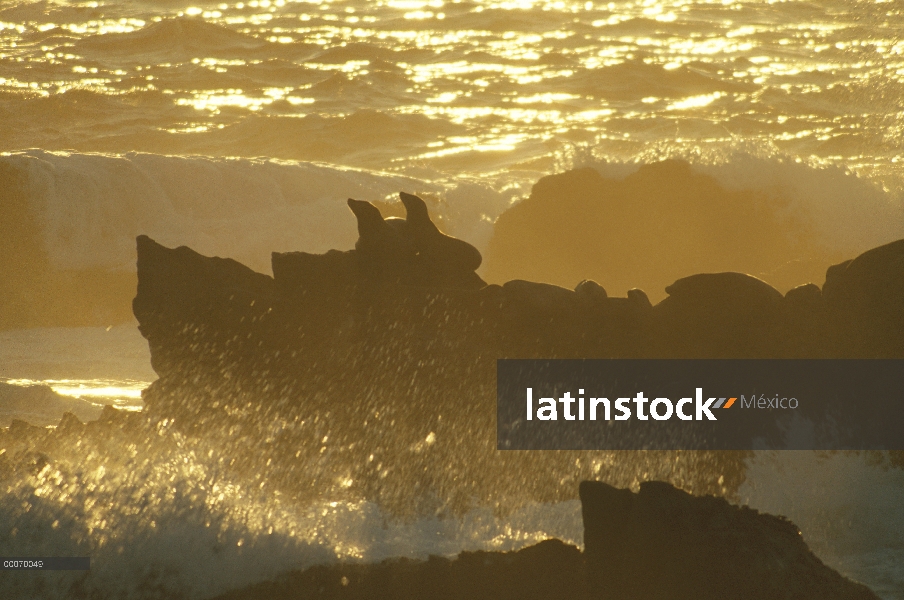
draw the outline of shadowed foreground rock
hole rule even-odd
[[[258,584],[245,589],[225,594],[215,600],[311,600],[318,599],[371,600],[584,600],[588,598],[582,554],[576,547],[554,540],[549,540],[513,553],[485,552],[464,552],[452,560],[434,556],[425,561],[393,559],[372,565],[346,564],[314,567],[301,572],[290,573],[278,581]]]
[[[452,560],[436,557],[424,561],[395,559],[372,565],[348,564],[315,567],[220,596],[219,600],[305,600],[324,599],[365,600],[729,600],[878,600],[877,596],[862,585],[849,581],[822,563],[805,544],[796,526],[787,519],[728,504],[723,498],[693,496],[661,481],[643,483],[638,494],[594,481],[585,481],[580,484],[586,552],[556,540],[548,540],[514,553],[464,552]]]
[[[853,583],[825,565],[808,549],[795,525],[786,519],[731,505],[722,498],[693,496],[664,482],[644,482],[637,494],[599,482],[582,482],[580,488],[584,526],[585,559],[592,596],[600,600],[782,600],[876,600],[877,596],[860,584]]]

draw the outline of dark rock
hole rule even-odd
[[[97,420],[100,424],[109,425],[116,423],[120,420],[120,416],[125,415],[125,411],[120,410],[110,405],[105,405],[102,410],[101,414]]]
[[[819,287],[812,283],[808,283],[789,290],[785,295],[785,311],[783,328],[784,334],[780,341],[784,347],[783,355],[791,357],[812,358],[829,358],[838,356],[838,352],[834,347],[829,331],[825,300]]]
[[[430,395],[443,396],[444,378],[458,375],[473,380],[475,359],[490,348],[503,298],[483,283],[474,271],[480,255],[472,246],[441,233],[430,221],[426,206],[418,197],[405,195],[408,219],[383,218],[377,208],[368,202],[349,200],[349,205],[358,220],[359,239],[354,250],[316,255],[304,253],[273,254],[273,279],[230,260],[204,257],[186,248],[166,249],[146,237],[138,238],[138,294],[133,304],[142,334],[148,339],[154,368],[161,377],[144,394],[146,412],[154,419],[175,418],[191,426],[221,421],[230,410],[250,411],[266,405],[284,416],[326,408],[325,389],[334,397],[406,396],[410,386],[428,387]],[[355,419],[355,428],[364,426],[352,403],[335,405],[332,420]],[[417,365],[443,362],[446,374],[427,383],[428,370],[417,370]],[[476,386],[490,385],[489,368],[481,367],[488,375],[477,380]]]
[[[579,297],[576,291],[550,284],[518,280],[512,280],[502,286],[506,294],[506,298],[513,310],[536,310],[550,312],[558,312],[575,308],[578,304]]]
[[[698,358],[756,358],[781,356],[780,329],[781,321],[782,295],[766,283],[749,275],[738,273],[695,274],[679,280],[665,289],[669,296],[655,307],[655,336],[659,355],[671,357]]]
[[[598,302],[607,299],[607,293],[605,289],[595,281],[588,279],[584,279],[575,288],[575,292],[593,302]]]
[[[854,259],[849,259],[838,264],[832,265],[827,268],[825,276],[825,282],[822,288],[828,288],[831,295],[831,288],[837,281],[839,277],[847,268]]]
[[[809,551],[796,526],[787,519],[728,504],[723,498],[693,496],[662,482],[642,482],[639,494],[598,482],[583,481],[580,485],[583,517],[585,552],[553,538],[515,552],[463,552],[452,560],[433,556],[426,560],[392,559],[376,564],[341,564],[317,566],[221,595],[217,600],[259,600],[274,598],[373,600],[387,598],[402,600],[467,599],[678,600],[879,600],[866,587],[849,581],[825,565]]]
[[[273,254],[273,279],[228,260],[203,257],[185,248],[167,250],[145,237],[138,238],[140,288],[133,307],[151,348],[154,367],[164,380],[156,388],[178,387],[179,370],[188,363],[216,373],[215,381],[204,381],[209,388],[221,387],[224,380],[247,376],[292,388],[300,373],[316,368],[315,379],[348,371],[349,360],[361,366],[360,344],[384,350],[381,367],[428,351],[451,370],[504,356],[587,357],[676,357],[717,358],[824,357],[864,354],[879,339],[874,355],[904,355],[902,304],[894,262],[896,245],[871,251],[846,266],[832,267],[825,295],[812,284],[790,290],[785,298],[769,284],[744,273],[699,274],[679,279],[665,289],[669,296],[654,307],[643,290],[631,289],[626,298],[611,298],[597,282],[585,279],[573,290],[550,284],[519,280],[487,288],[473,270],[481,261],[474,247],[439,232],[420,197],[402,193],[407,218],[384,218],[373,203],[349,199],[349,205],[358,220],[359,237],[354,250],[316,255],[304,253]],[[679,164],[657,167],[693,178]],[[594,172],[581,175],[587,181],[600,179]]]
[[[359,276],[359,267],[355,251],[345,251],[331,250],[321,255],[302,252],[273,253],[271,260],[275,283],[280,292],[293,296],[296,300],[316,302],[315,298],[334,299],[342,297],[350,298],[355,290]]]
[[[725,272],[727,273],[709,273],[692,275],[678,280],[671,285],[665,288],[670,298],[691,299],[696,299],[709,301],[718,300],[728,303],[732,301],[741,301],[751,305],[761,305],[774,304],[782,297],[780,293],[768,284],[752,276],[741,273]]]
[[[21,440],[32,439],[45,436],[48,432],[47,428],[32,425],[20,419],[12,419],[9,426],[9,435],[13,438]]]
[[[627,297],[629,302],[641,311],[646,311],[652,309],[652,304],[647,295],[642,289],[635,288],[627,291]]]
[[[791,289],[784,296],[789,305],[806,310],[817,310],[823,306],[822,292],[818,286],[812,283],[807,283]]]
[[[16,415],[34,425],[43,426],[56,425],[65,413],[73,413],[83,420],[96,419],[100,413],[100,409],[89,403],[81,400],[60,395],[54,392],[50,387],[41,385],[21,386],[0,382],[0,427],[10,426],[11,415]]]
[[[84,429],[84,424],[73,414],[69,412],[63,413],[63,415],[56,429],[55,433],[60,436],[79,435]]]
[[[777,600],[877,600],[877,596],[862,585],[849,581],[825,565],[808,549],[795,525],[786,519],[731,505],[725,499],[714,497],[695,497],[664,482],[644,482],[637,494],[602,483],[584,481],[580,486],[584,531],[585,555],[592,598],[617,600],[761,600],[766,598]]]
[[[278,581],[258,584],[219,596],[217,600],[260,600],[276,598],[314,599],[339,598],[350,600],[380,599],[411,600],[561,600],[584,600],[589,599],[584,571],[583,557],[577,548],[557,540],[548,540],[516,552],[463,552],[453,559],[431,556],[428,560],[392,559],[373,565],[345,564],[315,567],[281,577]]]
[[[583,279],[592,278],[611,291],[641,287],[649,292],[654,303],[662,299],[664,287],[678,278],[696,272],[742,271],[760,277],[781,290],[821,277],[823,268],[837,258],[826,254],[805,223],[789,218],[783,199],[752,190],[728,190],[713,178],[695,171],[688,163],[674,159],[643,166],[624,178],[606,178],[591,167],[540,178],[528,197],[499,216],[485,254],[484,278],[492,282],[521,279],[551,283],[570,288]],[[792,258],[801,256],[814,257],[791,270],[782,269]]]
[[[158,244],[146,236],[138,236],[137,241],[138,290],[133,303],[133,311],[139,322],[139,329],[148,342],[151,352],[152,367],[161,375],[180,371],[188,364],[199,370],[215,368],[222,372],[253,351],[249,345],[253,328],[265,326],[264,319],[274,308],[276,288],[272,278],[255,272],[234,260],[203,256],[186,247],[171,250]]]
[[[513,280],[502,285],[504,302],[499,317],[503,325],[500,334],[499,345],[505,356],[533,357],[585,358],[610,355],[618,336],[612,330],[621,327],[612,309],[613,299],[607,297],[602,287],[591,281],[583,282],[573,290],[550,284],[518,280]]]
[[[357,200],[349,203],[358,219],[360,237],[355,249],[322,254],[273,254],[273,279],[229,260],[204,257],[186,248],[167,249],[144,237],[138,239],[139,286],[134,308],[160,378],[144,392],[145,417],[153,423],[165,420],[182,432],[239,431],[249,440],[269,439],[265,451],[247,451],[234,463],[251,472],[269,460],[287,489],[318,487],[314,482],[298,482],[297,459],[317,460],[327,451],[337,472],[348,472],[356,493],[387,505],[410,498],[411,485],[462,510],[474,500],[529,494],[548,502],[566,493],[559,467],[575,482],[586,477],[565,454],[527,460],[535,472],[549,473],[527,483],[505,475],[518,470],[495,452],[495,365],[498,358],[832,357],[845,354],[832,345],[830,311],[807,309],[804,300],[816,296],[813,287],[795,291],[786,298],[763,281],[740,273],[701,274],[680,279],[667,288],[670,296],[654,307],[644,292],[634,288],[623,298],[609,297],[598,283],[586,280],[573,289],[517,279],[500,285],[485,285],[472,269],[479,263],[471,246],[444,235],[430,222],[422,201],[405,195],[406,218],[384,218],[377,207]],[[716,492],[734,489],[743,476],[741,453],[724,453],[706,460],[695,489]],[[447,488],[431,474],[441,468],[456,488]],[[396,489],[387,484],[390,470],[399,474]],[[892,319],[887,325],[900,333],[902,326]],[[319,484],[335,486],[335,477]],[[425,439],[444,440],[430,446]]]
[[[853,260],[828,268],[823,292],[835,335],[834,343],[843,357],[888,358],[904,356],[904,258],[904,239],[865,252]]]
[[[6,452],[0,453],[0,481],[4,481],[13,476],[15,472],[15,468],[13,464],[9,459]],[[5,448],[5,444],[3,444],[3,438],[0,434],[0,448]]]

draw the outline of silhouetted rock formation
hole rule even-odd
[[[868,251],[854,259],[829,268],[823,291],[837,338],[833,341],[837,347],[846,349],[846,356],[856,356],[867,354],[883,357],[904,357],[904,260],[904,240],[899,240]]]
[[[12,421],[11,415],[16,415],[21,418],[26,418],[30,424],[42,426],[57,424],[63,415],[74,413],[84,420],[96,419],[102,410],[89,403],[57,394],[49,387],[40,385],[24,386],[12,385],[0,381],[0,427],[9,427]]]
[[[245,339],[236,338],[237,333],[264,326],[263,318],[272,308],[276,299],[273,279],[252,270],[231,259],[205,257],[186,247],[171,250],[161,246],[146,236],[139,236],[137,240],[139,283],[133,307],[142,335],[148,340],[153,368],[160,375],[191,369],[199,373],[212,368],[218,370],[217,375],[223,377],[222,367],[240,359],[250,351]]]
[[[362,348],[382,355],[374,366],[409,369],[429,378],[428,369],[416,370],[416,363],[431,357],[469,370],[499,357],[702,357],[719,358],[904,356],[904,241],[889,244],[829,270],[824,294],[812,283],[790,290],[785,297],[763,281],[742,273],[712,273],[687,276],[666,287],[667,297],[654,307],[642,290],[631,289],[626,298],[610,297],[598,283],[585,279],[573,290],[546,283],[512,280],[501,286],[487,285],[475,274],[481,255],[471,245],[442,234],[430,220],[426,206],[418,197],[402,193],[408,217],[384,219],[377,208],[368,202],[349,200],[361,234],[354,250],[315,255],[301,252],[273,254],[273,278],[256,273],[232,260],[204,257],[186,248],[168,250],[144,236],[138,238],[139,290],[133,308],[151,348],[154,367],[165,381],[189,368],[191,377],[213,372],[219,380],[241,375],[282,379],[291,372],[293,380],[327,372],[365,369]]]
[[[401,600],[469,599],[586,600],[879,600],[866,586],[852,582],[825,565],[806,546],[796,526],[787,519],[728,504],[723,498],[693,496],[662,481],[643,482],[637,494],[592,480],[580,483],[584,530],[585,552],[554,539],[512,553],[464,552],[451,560],[432,556],[427,560],[389,559],[378,564],[339,564],[314,567],[219,596],[219,600],[260,600],[274,598],[371,600],[385,597]]]
[[[478,251],[469,244],[442,234],[430,220],[422,199],[406,194],[402,196],[409,213],[408,219],[384,219],[371,203],[349,199],[349,205],[358,220],[359,239],[354,250],[316,255],[300,252],[273,255],[274,278],[254,272],[233,260],[204,257],[185,247],[168,250],[144,236],[138,237],[138,270],[140,279],[133,309],[151,349],[153,365],[162,378],[211,374],[220,380],[241,376],[274,377],[282,366],[300,364],[348,368],[339,357],[356,362],[360,343],[381,338],[383,343],[398,347],[436,327],[451,333],[450,327],[429,322],[433,317],[449,323],[449,313],[466,311],[472,317],[479,314],[481,305],[493,302],[493,294],[480,294],[485,285],[475,273],[481,259]],[[414,333],[401,324],[414,325],[425,330]],[[288,360],[282,351],[291,350],[298,361]],[[293,379],[305,377],[293,369]]]
[[[819,277],[826,265],[845,257],[829,253],[819,245],[805,220],[795,219],[783,202],[760,191],[735,191],[724,188],[715,178],[695,171],[690,164],[679,160],[669,160],[641,166],[636,172],[622,179],[606,178],[590,167],[544,177],[533,186],[530,197],[501,214],[494,227],[494,234],[485,253],[483,276],[491,282],[519,279],[543,281],[569,287],[589,276],[617,295],[634,286],[650,291],[654,302],[662,299],[662,290],[675,279],[696,272],[740,271],[758,276],[782,290]]]
[[[463,552],[453,559],[432,556],[426,561],[394,559],[371,565],[347,564],[315,567],[283,577],[279,581],[262,583],[219,596],[217,600],[268,600],[276,598],[368,600],[382,598],[397,600],[584,600],[588,598],[582,555],[576,547],[554,540],[548,540],[516,552]]]
[[[843,268],[832,268],[825,295],[813,283],[790,291],[785,297],[763,281],[740,273],[697,274],[680,279],[666,289],[668,297],[654,306],[643,291],[634,288],[624,297],[611,297],[596,281],[584,280],[574,289],[516,279],[503,285],[487,285],[474,273],[481,256],[472,246],[444,235],[430,222],[424,203],[414,196],[403,195],[408,216],[385,219],[371,203],[349,200],[361,233],[355,249],[316,255],[300,252],[273,255],[273,277],[256,273],[232,260],[204,257],[187,248],[167,249],[144,236],[138,239],[138,292],[133,309],[148,342],[159,379],[144,393],[145,415],[152,420],[166,419],[184,429],[241,427],[272,440],[267,456],[291,474],[291,456],[330,445],[346,458],[339,462],[366,496],[386,490],[377,455],[392,456],[392,465],[417,460],[426,489],[437,485],[428,465],[441,465],[461,489],[438,491],[461,498],[499,496],[500,474],[519,460],[513,456],[495,457],[495,360],[501,358],[794,358],[903,356],[901,241],[867,253]],[[734,489],[743,478],[740,454],[722,453],[707,459],[720,470],[701,472],[690,488],[711,493]],[[563,455],[535,457],[551,475],[530,482],[541,499],[562,486],[554,474],[570,461]],[[524,484],[511,481],[513,495],[522,494]],[[248,454],[245,464],[252,466],[264,457]],[[568,470],[575,477],[592,474],[575,468]],[[447,443],[431,445],[424,440],[438,438]],[[272,435],[272,422],[285,423]]]
[[[806,546],[797,527],[786,519],[731,505],[722,498],[693,496],[664,482],[642,482],[638,494],[599,482],[582,482],[580,488],[584,526],[585,555],[591,596],[600,600],[765,600],[877,600],[877,596],[864,586],[851,582],[822,563]]]
[[[653,343],[658,343],[661,355],[692,358],[749,357],[783,356],[785,344],[779,342],[784,332],[782,318],[785,309],[782,296],[779,292],[759,279],[740,273],[695,274],[681,279],[666,288],[668,295],[655,309],[656,324]]]

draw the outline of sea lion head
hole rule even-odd
[[[359,238],[365,239],[381,235],[385,233],[387,226],[378,208],[368,201],[361,201],[349,198],[348,205],[356,217],[358,225]]]
[[[414,234],[435,234],[440,232],[430,218],[426,204],[423,199],[417,196],[400,191],[400,198],[406,210],[406,219]]]
[[[410,233],[423,260],[430,263],[432,267],[448,271],[455,271],[466,272],[474,271],[480,266],[482,259],[479,251],[469,243],[442,233],[432,221],[429,215],[426,203],[416,195],[400,192],[400,198],[406,209],[406,219]]]

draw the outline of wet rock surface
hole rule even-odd
[[[433,556],[426,560],[394,559],[372,565],[348,564],[315,567],[286,575],[280,581],[263,583],[222,595],[216,600],[311,599],[332,598],[354,600],[360,599],[433,600],[438,599],[459,600],[548,600],[560,599],[581,600],[589,598],[580,549],[557,540],[547,540],[516,552],[464,552],[451,559]]]
[[[138,238],[138,293],[133,307],[160,378],[144,392],[145,416],[153,422],[167,421],[186,433],[234,429],[273,441],[264,454],[288,473],[295,469],[286,458],[330,447],[369,495],[386,496],[378,456],[386,456],[405,473],[416,463],[428,474],[434,464],[456,474],[469,492],[442,489],[442,498],[493,498],[501,482],[511,480],[513,495],[525,489],[503,474],[522,459],[495,453],[495,361],[499,358],[865,358],[903,356],[904,328],[896,307],[904,305],[901,241],[869,252],[847,265],[831,268],[825,294],[812,282],[783,295],[762,280],[739,272],[702,273],[681,278],[666,288],[668,297],[653,306],[644,290],[634,289],[619,298],[592,280],[581,281],[574,290],[546,283],[518,280],[487,286],[473,270],[481,263],[474,247],[439,232],[418,197],[403,193],[407,218],[384,218],[375,204],[349,199],[349,207],[358,221],[359,239],[353,250],[334,250],[321,255],[298,252],[273,254],[273,277],[257,273],[232,260],[205,257],[187,248],[168,249],[145,237]],[[697,492],[716,493],[734,489],[743,479],[743,452],[698,455],[705,467],[679,479]],[[562,498],[543,483],[553,475],[535,480],[537,499]],[[574,460],[534,457],[553,473]],[[425,489],[436,489],[436,478],[422,477]],[[241,462],[251,465],[263,457],[250,455]],[[487,452],[473,459],[478,446]]]
[[[878,597],[862,585],[849,581],[825,565],[809,550],[796,526],[787,519],[732,505],[722,498],[693,496],[664,482],[641,482],[639,493],[616,488],[601,482],[582,482],[580,488],[584,526],[585,557],[591,597],[602,599],[643,600],[774,599],[817,600],[852,599],[872,600]]]
[[[821,600],[877,600],[877,596],[861,584],[850,581],[823,564],[806,546],[796,526],[787,519],[728,504],[723,498],[694,496],[661,481],[643,482],[638,493],[589,480],[579,485],[585,532],[585,552],[557,540],[547,540],[516,552],[464,552],[452,559],[431,556],[428,560],[394,559],[371,565],[350,563],[320,566],[287,574],[277,581],[262,583],[222,595],[217,600],[298,599],[364,599],[393,598],[401,600],[455,599],[680,600],[768,599]]]
[[[149,412],[172,417],[217,402],[211,399],[230,390],[254,391],[263,403],[295,405],[329,386],[334,397],[392,394],[402,400],[413,393],[432,395],[452,382],[475,398],[492,387],[493,362],[498,358],[866,358],[904,357],[904,240],[876,248],[851,261],[828,269],[825,291],[806,281],[783,296],[766,282],[739,272],[689,274],[666,287],[667,297],[654,306],[639,288],[617,298],[591,279],[580,282],[574,290],[542,282],[512,280],[501,286],[486,285],[474,270],[481,264],[480,253],[467,243],[443,234],[430,220],[425,203],[416,196],[402,193],[408,218],[383,218],[375,204],[349,199],[349,206],[358,220],[359,236],[355,249],[316,255],[299,252],[273,254],[273,277],[256,273],[233,260],[204,257],[187,248],[168,249],[143,236],[138,239],[138,292],[133,307],[160,378],[145,395]],[[167,390],[192,390],[193,402],[167,403]]]

